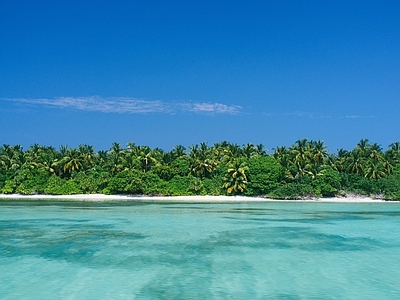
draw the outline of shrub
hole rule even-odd
[[[44,191],[45,194],[60,195],[67,195],[78,194],[82,193],[82,190],[80,190],[77,184],[72,179],[68,180],[64,179],[54,175],[49,178],[47,185]]]
[[[110,177],[109,173],[103,171],[99,172],[92,170],[94,171],[84,172],[79,172],[75,174],[74,173],[73,179],[77,184],[80,190],[87,194],[98,193],[102,192],[102,191],[107,185],[110,179]]]
[[[306,197],[315,196],[315,192],[312,186],[308,184],[294,183],[289,183],[275,189],[270,195],[274,198],[281,199],[300,199]]]
[[[259,195],[265,195],[269,193],[275,189],[279,187],[279,183],[283,176],[283,169],[280,165],[276,160],[276,159],[270,156],[257,156],[248,160],[248,165],[249,169],[247,173],[248,181],[247,187],[243,194],[250,196]]]
[[[103,191],[103,193],[108,194],[143,194],[143,190],[142,173],[138,171],[126,170],[119,173],[110,179],[106,187]]]
[[[318,177],[312,182],[312,186],[313,186],[317,195],[324,196],[334,196],[338,193],[340,186],[340,175],[338,171],[332,169],[331,167],[327,166],[324,170],[324,174]]]
[[[4,185],[2,189],[1,188],[1,193],[6,194],[10,194],[14,193],[15,188],[14,183],[12,180],[6,180]]]

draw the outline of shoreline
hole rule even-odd
[[[209,195],[205,196],[144,196],[122,195],[87,194],[69,195],[31,195],[9,194],[0,194],[0,200],[56,200],[75,201],[106,202],[117,202],[121,201],[144,202],[174,202],[197,203],[203,203],[207,202],[218,203],[231,203],[260,202],[321,202],[344,203],[372,203],[395,202],[399,201],[386,201],[382,199],[376,199],[364,196],[356,196],[338,197],[326,198],[304,199],[297,200],[277,199],[257,197],[235,196],[213,196]]]

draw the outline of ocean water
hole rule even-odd
[[[0,201],[0,299],[400,299],[400,203],[336,203],[290,202],[202,204],[168,203],[91,203],[35,201],[21,202]]]

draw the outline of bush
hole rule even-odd
[[[382,181],[375,179],[369,179],[357,174],[341,173],[340,172],[341,186],[344,191],[349,192],[368,195],[371,194],[378,194],[382,193]]]
[[[175,175],[178,175],[183,177],[188,175],[190,172],[190,166],[188,160],[182,157],[177,159],[172,162],[171,167],[172,167],[174,171],[173,171]]]
[[[15,188],[14,183],[12,180],[6,180],[4,185],[1,190],[1,193],[6,194],[10,194],[14,193]]]
[[[106,172],[102,171],[97,172],[93,170],[86,173],[84,172],[79,172],[75,174],[74,173],[73,179],[77,184],[80,190],[87,194],[99,193],[103,191],[103,190],[107,185],[110,179],[110,174]]]
[[[189,195],[193,195],[193,193],[189,188],[196,179],[196,178],[190,175],[191,176],[185,176],[175,175],[171,180],[167,182],[167,186],[166,188],[169,194],[169,195],[174,196]]]
[[[45,194],[58,195],[67,195],[78,194],[82,193],[82,189],[81,191],[76,183],[76,182],[71,179],[69,180],[63,179],[57,176],[53,175],[48,180],[46,188],[45,187],[44,192]]]
[[[273,197],[273,198],[282,199],[301,199],[305,197],[315,196],[315,192],[312,186],[308,184],[294,183],[288,183],[276,189],[269,195]]]
[[[4,174],[0,173],[0,190],[3,188],[7,179],[7,176]]]
[[[385,200],[386,199],[400,200],[400,174],[398,173],[394,173],[385,178],[383,178],[379,180],[379,182],[384,193]]]
[[[142,173],[138,171],[126,170],[119,173],[110,179],[106,187],[103,191],[103,193],[108,194],[143,194],[143,190]]]
[[[244,192],[245,195],[252,196],[261,195],[265,195],[269,193],[275,189],[279,187],[279,183],[283,178],[283,169],[274,157],[268,156],[257,156],[248,160],[248,165],[249,169],[247,173],[248,175],[248,182],[247,187]]]
[[[142,179],[142,189],[144,194],[149,195],[165,195],[169,194],[167,191],[167,183],[163,180],[156,174],[151,172],[147,172],[143,174]]]
[[[340,188],[340,175],[338,171],[332,169],[331,167],[327,166],[324,170],[324,171],[323,175],[318,177],[312,182],[312,186],[313,186],[317,195],[326,197],[327,196],[335,196],[338,192]]]
[[[202,181],[204,189],[203,190],[203,194],[206,195],[212,195],[217,196],[225,193],[225,192],[222,187],[223,185],[223,183],[219,176],[214,176],[211,178],[206,178]]]

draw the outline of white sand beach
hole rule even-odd
[[[364,203],[369,202],[373,203],[382,202],[390,202],[380,199],[376,199],[364,196],[356,196],[352,195],[345,197],[319,198],[296,200],[283,200],[267,198],[257,197],[233,196],[155,196],[146,196],[124,195],[85,194],[73,195],[30,195],[8,194],[0,194],[0,199],[31,200],[54,200],[77,201],[94,201],[98,202],[103,201],[109,202],[116,201],[125,201],[160,202],[186,202],[190,203],[197,202],[216,202],[220,203],[227,202],[225,203],[234,202],[268,202],[277,201],[300,202],[298,201],[307,202],[319,202]]]

